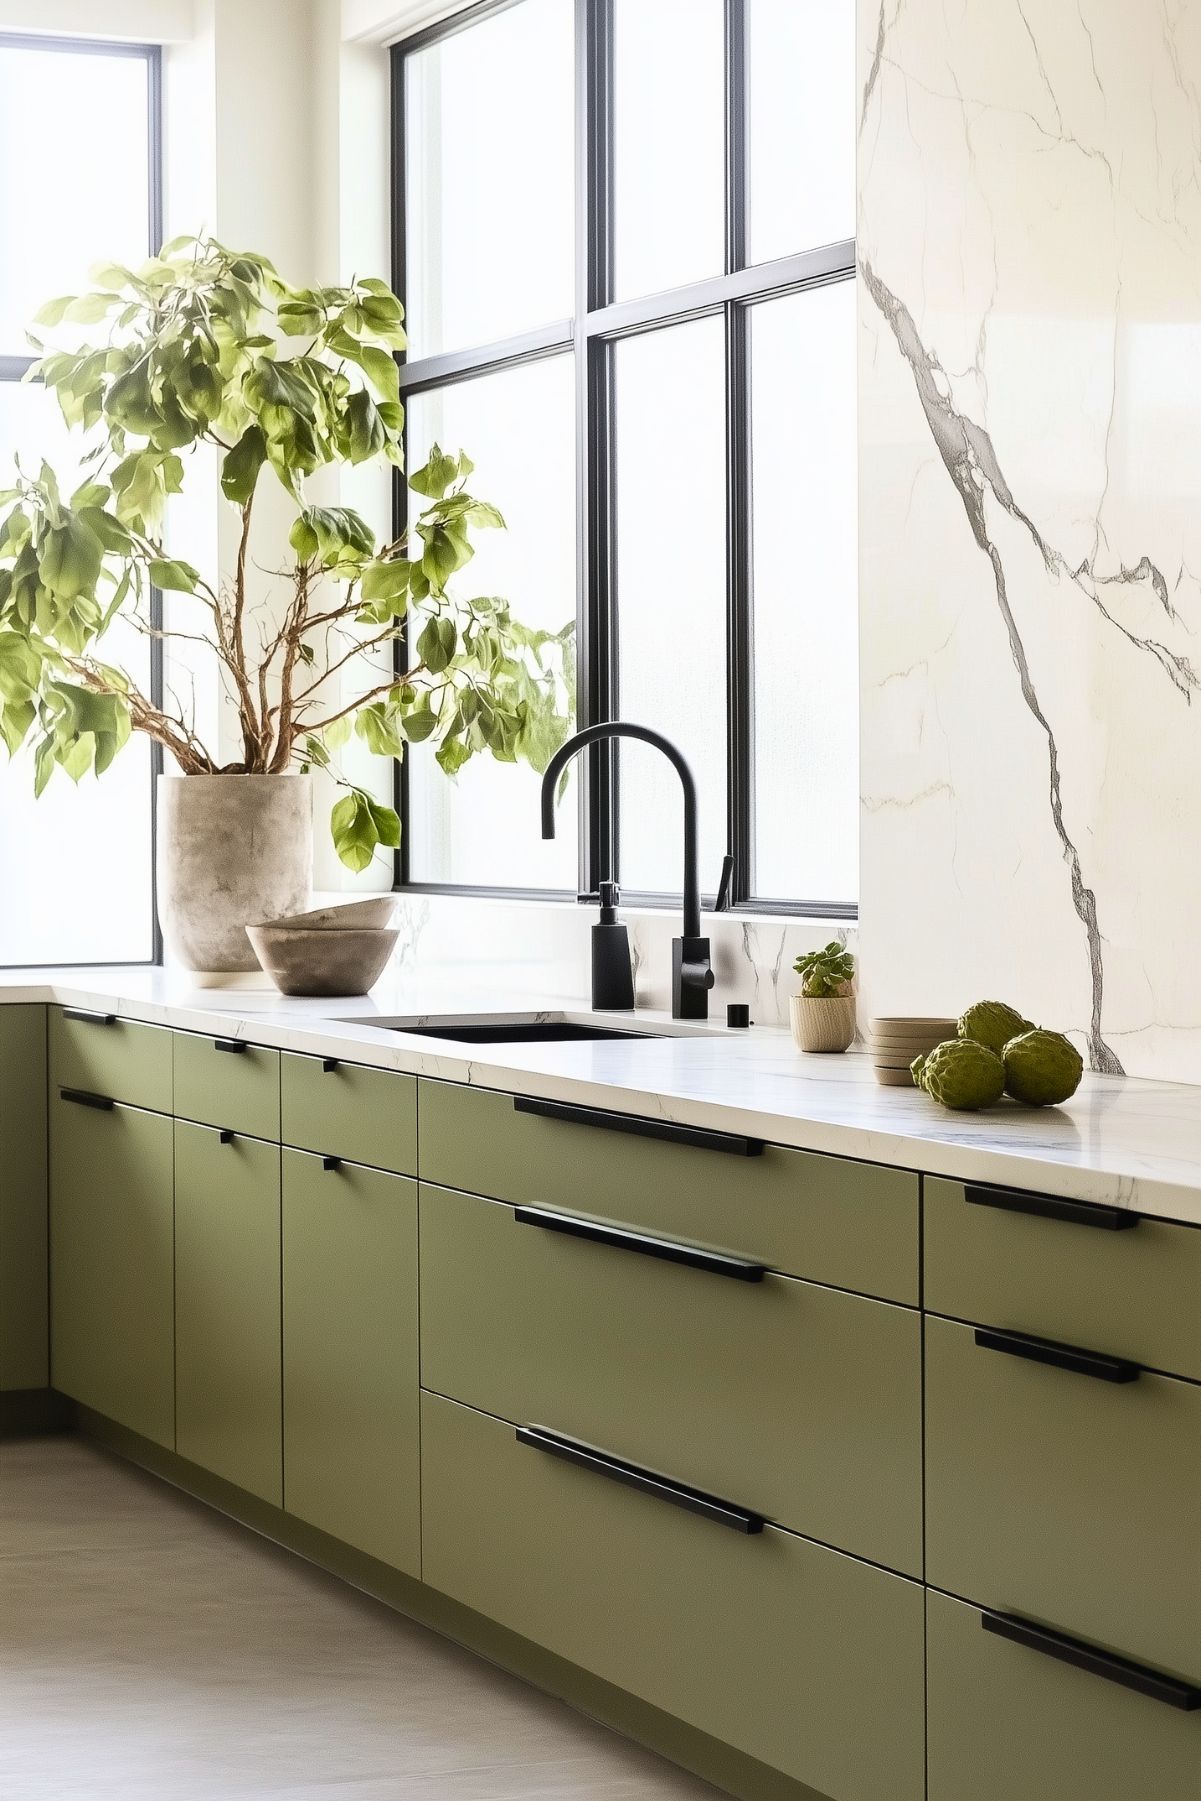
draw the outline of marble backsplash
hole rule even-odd
[[[1070,1029],[1096,1069],[1201,1082],[1201,111],[1201,3],[1185,0],[860,0],[859,172],[862,712],[862,952],[881,1011],[954,1012],[980,994],[1006,998],[1043,1022]]]

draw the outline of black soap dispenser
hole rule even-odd
[[[616,910],[620,895],[616,883],[606,880],[599,884],[601,907],[599,922],[592,927],[592,1005],[595,1010],[633,1010],[635,1003],[631,956],[626,925],[618,920]]]

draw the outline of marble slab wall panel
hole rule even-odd
[[[879,1011],[955,1012],[972,999],[996,995],[1075,1035],[1098,1070],[1201,1080],[1201,0],[860,0],[859,184],[863,806],[861,950]]]

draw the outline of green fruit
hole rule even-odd
[[[1083,1060],[1069,1040],[1061,1034],[1042,1029],[1031,1029],[1011,1039],[1004,1048],[1003,1058],[1006,1090],[1014,1099],[1029,1105],[1050,1105],[1064,1102],[1075,1093],[1083,1073]]]
[[[1014,1037],[1032,1029],[1032,1023],[1014,1009],[1003,1003],[992,1001],[982,1001],[968,1008],[958,1022],[958,1034],[961,1039],[970,1039],[982,1044],[999,1055],[1003,1052],[1005,1045]]]
[[[996,1052],[975,1040],[959,1038],[937,1045],[926,1058],[916,1058],[910,1068],[916,1084],[941,1105],[960,1110],[974,1110],[992,1105],[1000,1099],[1005,1087],[1005,1068],[1001,1058]]]

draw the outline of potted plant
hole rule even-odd
[[[344,287],[291,287],[263,256],[232,252],[210,238],[177,239],[139,270],[101,266],[88,293],[52,301],[37,315],[39,327],[72,335],[59,350],[31,338],[41,358],[32,371],[55,395],[67,425],[79,434],[84,477],[66,486],[49,466],[22,468],[0,498],[0,734],[11,756],[27,745],[39,794],[58,767],[74,780],[104,772],[134,731],[163,746],[170,764],[159,786],[160,918],[169,947],[195,970],[237,971],[256,967],[244,926],[304,907],[311,877],[311,770],[327,770],[342,789],[329,820],[340,859],[356,872],[400,839],[397,813],[338,770],[337,754],[353,734],[374,754],[399,760],[407,744],[429,741],[450,776],[477,752],[542,769],[567,732],[572,704],[569,627],[559,635],[526,629],[499,597],[464,598],[451,581],[472,559],[474,532],[504,526],[499,511],[470,492],[471,460],[435,447],[409,482],[411,529],[380,538],[358,511],[314,497],[322,471],[369,464],[402,465],[402,420],[396,352],[404,346],[401,303],[382,280],[366,278]],[[236,723],[237,753],[224,761],[170,688],[160,704],[111,647],[117,620],[156,640],[200,640],[214,654]],[[236,551],[227,570],[203,572],[172,555],[163,535],[169,500],[192,479],[213,479],[197,452],[216,459],[222,495],[235,514]],[[165,625],[151,608],[154,590],[169,597]]]
[[[793,1036],[798,1048],[807,1052],[843,1052],[849,1047],[855,1035],[855,1001],[853,991],[855,964],[853,954],[835,940],[823,948],[798,957],[793,968],[802,978],[800,993],[790,998],[790,1011]]]

